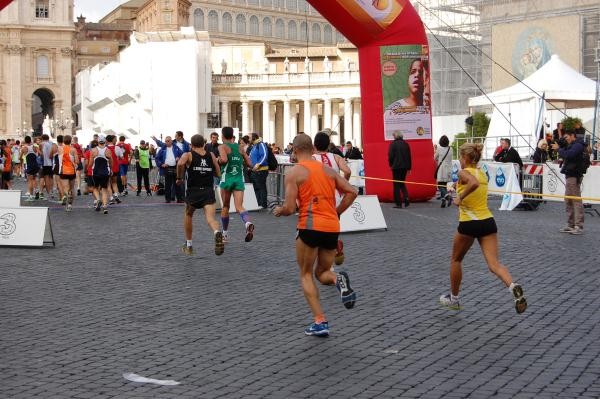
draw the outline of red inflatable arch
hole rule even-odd
[[[363,144],[366,177],[392,178],[387,159],[388,149],[395,132],[402,132],[410,145],[412,158],[412,170],[407,179],[409,181],[433,183],[434,163],[431,136],[431,107],[429,87],[429,58],[428,43],[423,24],[419,16],[408,0],[308,0],[328,21],[358,48],[360,65]],[[368,194],[377,194],[382,202],[394,201],[392,183],[370,180],[366,180],[366,190]],[[432,198],[435,194],[435,186],[407,185],[411,200],[422,201]],[[411,77],[419,74],[417,81],[410,82]]]
[[[13,1],[11,0],[0,0],[0,11],[4,8]]]

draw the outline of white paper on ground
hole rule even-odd
[[[180,384],[181,383],[173,380],[161,380],[143,377],[134,373],[123,373],[123,377],[127,380],[134,382],[146,383],[150,383],[160,385],[171,386]]]

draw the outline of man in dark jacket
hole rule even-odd
[[[403,133],[394,133],[395,139],[389,147],[388,156],[388,162],[391,169],[392,169],[393,179],[400,182],[393,182],[394,194],[395,208],[402,208],[402,198],[400,194],[402,193],[405,207],[409,207],[409,198],[406,186],[404,182],[408,173],[411,169],[412,165],[410,148],[407,142],[403,140]]]
[[[346,148],[345,157],[346,159],[355,160],[363,159],[362,155],[360,151],[357,147],[353,147],[352,143],[349,140],[346,144]]]
[[[563,159],[563,163],[561,171],[566,178],[565,196],[581,197],[581,185],[584,173],[583,166],[584,157],[588,156],[585,150],[585,145],[582,138],[577,137],[575,130],[567,130],[564,137],[567,146],[559,147],[556,143],[552,145],[553,149],[558,151],[559,156]],[[584,212],[582,199],[569,199],[565,198],[566,211],[568,216],[568,225],[561,229],[560,232],[578,235],[583,234]]]
[[[501,146],[502,150],[496,155],[495,154],[494,160],[497,162],[510,163],[514,163],[518,164],[521,169],[523,167],[523,163],[519,154],[515,148],[511,147],[511,141],[509,138],[501,139]]]

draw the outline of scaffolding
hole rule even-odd
[[[482,94],[481,90],[488,92],[492,90],[492,26],[500,24],[533,21],[543,18],[562,16],[577,15],[580,19],[581,50],[580,71],[593,80],[597,79],[597,64],[595,60],[595,49],[600,36],[600,3],[596,0],[573,0],[560,2],[544,0],[411,0],[426,26],[430,48],[431,82],[433,113],[436,116],[468,114],[468,98]],[[511,71],[511,65],[503,65],[507,70]]]

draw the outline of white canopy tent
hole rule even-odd
[[[488,132],[485,148],[485,158],[491,158],[499,137],[510,137],[513,145],[519,152],[521,156],[529,156],[536,147],[540,130],[549,116],[547,109],[553,109],[545,101],[552,103],[556,107],[565,111],[569,109],[593,107],[596,96],[596,82],[579,73],[561,60],[557,55],[553,55],[550,60],[537,71],[519,83],[504,89],[490,93],[486,96],[473,97],[469,99],[469,107],[487,106],[495,104]],[[540,96],[544,96],[544,102]]]

